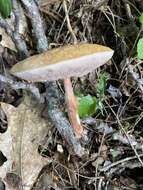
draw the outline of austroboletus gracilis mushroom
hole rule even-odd
[[[35,55],[17,63],[11,70],[12,74],[20,78],[30,82],[40,82],[51,81],[55,80],[64,79],[65,91],[69,111],[69,117],[75,133],[77,137],[81,137],[83,130],[78,117],[76,101],[74,96],[72,86],[69,79],[71,77],[80,77],[89,73],[106,63],[112,56],[114,51],[111,49],[105,46],[95,44],[81,43],[82,44],[70,45],[50,50],[41,54]]]

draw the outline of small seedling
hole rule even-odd
[[[103,116],[104,107],[103,102],[105,98],[105,90],[107,82],[108,77],[107,73],[101,73],[99,77],[99,80],[97,86],[97,96],[95,97],[96,96],[87,95],[85,96],[81,94],[78,94],[77,98],[78,102],[78,109],[79,115],[81,118],[85,118],[86,117],[91,116],[97,112],[99,110],[102,114]]]
[[[96,97],[89,95],[87,95],[85,96],[82,95],[77,98],[78,100],[78,110],[80,118],[84,118],[88,116],[90,116],[96,113]]]
[[[105,90],[107,83],[107,81],[109,77],[107,73],[101,73],[99,77],[99,80],[97,86],[97,108],[96,109],[100,111],[101,111],[102,115],[104,115],[103,110],[104,112],[104,107],[103,102],[105,98]]]

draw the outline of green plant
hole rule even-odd
[[[105,115],[103,113],[104,109],[103,100],[104,102],[105,96],[105,90],[107,82],[107,81],[109,77],[107,73],[101,73],[99,77],[99,80],[97,86],[97,108],[96,109],[101,111],[102,115]]]
[[[12,8],[11,0],[0,0],[0,13],[3,18],[8,18],[6,17],[10,16]]]
[[[89,95],[85,95],[87,96],[80,95],[82,96],[78,97],[78,108],[79,116],[82,118],[93,115],[96,111],[96,97]]]
[[[137,47],[137,56],[139,59],[143,59],[143,38],[141,38],[138,40]]]
[[[83,94],[78,94],[77,96],[78,104],[78,108],[79,116],[82,118],[84,118],[88,116],[92,116],[94,114],[99,110],[103,115],[104,108],[103,103],[105,96],[105,90],[107,82],[108,76],[106,73],[101,73],[99,77],[98,83],[97,86],[97,94],[96,92],[97,96],[96,97],[94,96],[88,95],[84,96]]]
[[[142,27],[143,25],[143,12],[139,17],[139,21]]]
[[[137,56],[139,59],[143,59],[143,36],[141,39],[140,37],[137,43]],[[143,12],[139,17],[139,21],[141,26],[140,25],[141,28],[141,32],[143,29]]]

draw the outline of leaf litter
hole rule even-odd
[[[61,140],[56,130],[50,135],[50,143],[45,147],[45,157],[50,153],[50,158],[54,157],[55,160],[51,163],[51,172],[47,169],[47,175],[46,179],[54,180],[62,186],[61,190],[66,187],[70,189],[112,189],[142,189],[143,185],[142,176],[142,169],[138,157],[142,158],[143,131],[142,126],[143,112],[142,99],[142,61],[134,58],[138,52],[136,44],[140,28],[138,26],[138,20],[142,5],[142,1],[108,1],[104,0],[100,2],[102,6],[96,6],[97,2],[91,0],[85,1],[67,1],[69,16],[74,33],[79,41],[85,41],[107,45],[115,50],[115,54],[111,64],[105,66],[92,73],[92,79],[91,74],[80,79],[73,79],[75,89],[81,92],[85,96],[90,95],[97,98],[97,81],[100,72],[105,71],[109,74],[109,78],[107,82],[107,87],[105,91],[105,97],[101,109],[104,107],[104,116],[100,111],[90,115],[86,118],[82,118],[84,126],[87,131],[88,138],[85,146],[87,150],[88,154],[84,156],[80,159],[71,157],[65,147],[65,142]],[[49,47],[57,47],[62,44],[71,43],[71,38],[65,22],[63,21],[64,15],[61,1],[56,0],[46,1],[40,0],[45,3],[40,8],[46,20],[49,43]],[[120,128],[119,121],[125,130],[125,134]],[[137,152],[136,156],[130,144],[133,145]],[[54,185],[49,183],[50,187],[57,189]],[[62,149],[56,146],[58,144],[62,145]],[[38,188],[42,189],[42,185],[38,184]],[[139,50],[142,56],[141,47]],[[133,175],[134,171],[137,178]],[[128,184],[134,184],[132,187]],[[126,134],[128,135],[129,139],[127,139]],[[31,40],[29,44],[32,45]],[[4,132],[1,136],[5,134]],[[106,149],[104,150],[105,145]]]
[[[14,43],[11,38],[12,37],[9,37],[7,33],[6,33],[4,29],[0,28],[0,34],[1,38],[0,43],[3,47],[5,47],[9,48],[14,51],[17,51]]]
[[[1,107],[5,113],[7,117],[8,123],[8,129],[4,134],[0,134],[0,149],[7,159],[0,168],[0,178],[4,179],[7,185],[7,189],[12,189],[11,182],[10,182],[11,178],[6,176],[11,173],[15,174],[17,176],[21,179],[21,184],[24,190],[32,189],[31,188],[39,174],[39,173],[44,166],[51,161],[41,156],[38,152],[38,146],[45,136],[48,130],[48,124],[47,120],[43,119],[40,115],[42,107],[40,104],[33,102],[29,96],[25,96],[23,102],[17,107],[5,103],[1,103]],[[8,185],[10,184],[10,188]]]

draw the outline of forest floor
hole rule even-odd
[[[86,133],[86,138],[82,144],[85,150],[86,154],[81,157],[74,155],[70,155],[68,148],[64,140],[52,124],[49,124],[44,140],[41,141],[37,151],[44,160],[49,159],[49,164],[42,169],[43,163],[41,167],[42,171],[39,173],[32,189],[47,190],[58,190],[62,189],[79,190],[143,190],[143,64],[137,55],[137,46],[138,40],[143,36],[143,30],[139,18],[143,10],[143,2],[139,0],[103,0],[99,1],[91,0],[72,0],[66,2],[70,23],[74,36],[78,42],[87,42],[107,46],[114,50],[114,54],[112,58],[108,63],[89,74],[83,77],[72,79],[75,94],[80,100],[81,106],[80,115],[82,115],[81,121]],[[74,40],[65,18],[65,10],[62,1],[58,0],[39,0],[39,7],[43,20],[50,49],[68,44],[72,44]],[[7,103],[1,107],[0,117],[0,144],[0,167],[7,161],[2,150],[4,145],[1,138],[12,124],[12,120],[15,119],[20,122],[27,120],[16,119],[26,116],[21,111],[20,105],[23,103],[23,98],[28,94],[22,90],[16,90],[9,87],[6,83],[0,82],[0,101]],[[6,76],[11,67],[19,60],[19,54],[16,52],[11,44],[7,45],[10,40],[7,37],[5,32],[0,33],[0,73]],[[31,25],[28,20],[23,20],[23,25],[26,29],[24,34],[29,53],[33,55],[37,53],[35,42],[31,30]],[[64,89],[62,80],[57,82],[61,95],[61,110],[65,113],[67,112],[64,100]],[[42,119],[47,119],[46,104],[44,103],[40,108],[40,114]],[[7,104],[13,105],[19,114],[18,116],[12,115],[13,113],[6,108]],[[40,93],[45,94],[45,86],[41,83],[36,83],[37,87],[40,89]],[[35,124],[27,123],[27,125],[33,125],[34,128],[37,124],[34,118],[36,116],[31,116]],[[94,112],[89,104],[96,104]],[[25,140],[25,146],[29,146],[27,140]],[[24,154],[30,154],[27,150]],[[7,133],[5,138],[9,138]],[[19,124],[14,124],[18,127]],[[86,109],[89,109],[88,113]]]

